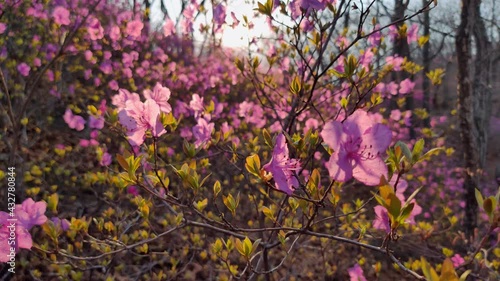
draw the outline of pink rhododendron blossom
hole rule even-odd
[[[61,219],[58,217],[53,217],[49,220],[51,220],[55,226],[59,228],[63,231],[67,231],[70,227],[70,222],[66,219]]]
[[[63,117],[64,120],[71,129],[76,129],[74,130],[80,131],[84,129],[84,126],[86,122],[82,117],[78,115],[74,115],[71,109],[68,108],[65,112],[64,116]]]
[[[42,225],[47,221],[47,217],[45,216],[46,206],[46,202],[42,201],[36,202],[32,199],[28,198],[21,204],[16,205],[15,213],[19,223],[27,229],[31,229],[35,225]]]
[[[165,23],[163,27],[163,33],[165,37],[169,37],[171,35],[175,33],[175,26],[174,22],[170,19],[166,19]]]
[[[375,229],[379,229],[385,231],[386,233],[390,233],[391,229],[390,224],[390,220],[386,209],[382,206],[379,205],[374,207],[375,217],[374,221],[373,222],[373,226]]]
[[[195,143],[196,148],[202,147],[204,145],[211,139],[211,135],[215,125],[214,123],[209,123],[203,118],[199,118],[198,121],[197,125],[193,127],[192,132],[193,130],[193,135],[195,139]]]
[[[112,160],[112,156],[108,152],[104,152],[99,163],[102,166],[109,166],[111,164]]]
[[[89,117],[89,124],[88,122],[89,128],[102,129],[104,126],[104,119],[101,117],[99,117],[97,118],[91,115]]]
[[[400,71],[402,70],[401,66],[404,61],[404,58],[397,56],[389,56],[385,58],[385,60],[388,65],[392,65],[394,71]]]
[[[130,36],[135,38],[140,36],[141,34],[142,28],[143,30],[144,24],[138,19],[137,19],[127,23],[126,29],[126,33]]]
[[[219,4],[214,8],[213,13],[213,19],[216,26],[216,29],[220,29],[223,24],[225,23],[226,13],[226,8],[221,4]]]
[[[118,111],[122,110],[125,106],[127,101],[130,100],[137,102],[140,102],[140,98],[138,94],[136,93],[130,93],[128,90],[124,89],[119,89],[119,94],[113,96],[112,99],[112,104],[117,107]]]
[[[3,34],[5,31],[7,27],[5,23],[0,23],[0,34]]]
[[[367,279],[365,278],[363,270],[359,264],[356,264],[356,265],[348,269],[348,272],[350,277],[350,281],[367,281]]]
[[[17,67],[17,69],[21,75],[25,77],[28,76],[31,69],[27,64],[23,62],[24,63],[20,63]]]
[[[116,41],[120,39],[121,38],[121,34],[120,29],[118,26],[112,26],[109,32],[109,37],[114,41]]]
[[[13,216],[5,212],[0,212],[0,262],[8,262],[11,257],[11,246],[17,252],[22,248],[27,249],[31,249],[32,245],[32,239],[29,230],[35,225],[41,225],[47,221],[47,217],[45,216],[46,204],[44,201],[35,202],[30,197],[21,204],[17,204],[14,211]],[[12,231],[15,231],[15,244],[8,243]],[[14,226],[12,221],[9,220],[15,219]]]
[[[158,105],[155,101],[149,99],[144,102],[129,100],[125,103],[125,108],[119,112],[119,120],[122,125],[127,128],[127,135],[131,144],[137,146],[141,145],[144,141],[146,131],[150,130],[154,137],[158,137],[166,133],[165,129],[159,119],[160,109]]]
[[[52,14],[53,17],[55,22],[60,25],[69,25],[70,23],[69,15],[70,15],[69,11],[65,8],[61,6],[59,6],[55,8]]]
[[[91,40],[98,40],[103,38],[104,34],[104,30],[99,21],[97,18],[92,17],[92,18],[89,19],[89,23],[87,29],[89,35]]]
[[[353,177],[363,183],[372,186],[379,184],[382,175],[387,176],[388,171],[383,159],[379,155],[385,151],[391,142],[392,135],[391,131],[385,125],[373,123],[372,118],[366,111],[361,110],[357,110],[342,123],[337,121],[331,121],[327,123],[321,133],[322,138],[328,145],[334,151],[326,165],[330,175],[334,179],[341,182],[345,182],[349,180]]]
[[[197,94],[194,94],[193,93],[192,98],[189,104],[189,107],[197,113],[203,111],[204,109],[204,104],[203,106],[204,99],[205,98],[201,97]],[[197,116],[196,113],[195,116]]]
[[[151,99],[155,101],[158,105],[159,106],[161,111],[165,113],[170,113],[172,110],[171,106],[168,102],[169,99],[171,94],[170,90],[166,87],[163,87],[160,83],[156,83],[155,87],[154,87],[153,91],[147,89],[143,91],[143,94],[146,99]]]
[[[408,28],[407,33],[407,40],[408,44],[412,44],[410,43],[415,42],[418,40],[418,31],[419,27],[417,23],[416,25],[415,23],[411,25],[412,26]]]
[[[138,190],[137,186],[129,186],[127,189],[127,193],[132,195],[134,196],[138,196],[139,194],[139,188]]]
[[[300,162],[296,159],[289,159],[289,153],[286,141],[286,137],[282,134],[279,134],[276,139],[276,143],[273,151],[271,161],[263,166],[264,170],[272,174],[275,184],[276,189],[284,192],[289,195],[290,195],[294,192],[295,188],[299,187],[299,183],[293,172],[300,169]]]
[[[413,90],[415,86],[415,82],[412,82],[411,79],[408,78],[401,81],[400,86],[399,93],[402,94],[407,94],[413,91]]]
[[[378,31],[369,36],[367,40],[370,45],[370,46],[374,47],[378,47],[376,46],[380,45],[381,39],[381,33],[382,32]],[[381,25],[377,24],[374,29],[376,30],[380,28],[380,26]]]
[[[452,262],[454,267],[456,268],[463,264],[465,262],[464,258],[459,255],[460,254],[455,254],[451,259]]]

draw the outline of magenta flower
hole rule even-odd
[[[22,248],[29,249],[32,247],[32,239],[29,231],[33,225],[41,225],[47,221],[47,218],[44,214],[46,209],[46,205],[45,201],[35,202],[31,198],[27,199],[21,204],[16,205],[14,217],[12,217],[7,212],[0,212],[0,262],[9,262],[13,258],[11,254],[11,247],[14,248],[16,253]],[[15,229],[15,240],[12,240],[10,234]]]
[[[16,209],[15,212],[19,223],[27,229],[31,229],[35,225],[40,225],[44,224],[47,220],[45,213],[47,204],[43,201],[36,202],[32,199],[28,198],[21,204],[16,205]]]
[[[221,26],[225,23],[226,13],[226,8],[221,4],[219,4],[214,8],[213,13],[213,20],[216,26],[216,29],[220,29]]]
[[[146,99],[151,99],[155,101],[158,105],[159,106],[161,111],[165,113],[170,113],[172,110],[171,105],[167,102],[169,99],[171,94],[170,90],[166,87],[163,87],[160,83],[156,83],[155,87],[154,87],[153,91],[147,89],[143,91],[143,94]]]
[[[138,19],[137,19],[127,23],[126,29],[126,33],[130,36],[135,38],[140,36],[141,34],[142,28],[143,30],[144,24]]]
[[[412,24],[412,25],[407,31],[407,40],[408,44],[412,44],[410,43],[415,42],[418,40],[418,34],[419,26],[416,24]]]
[[[195,143],[196,148],[198,148],[204,145],[211,139],[211,135],[215,125],[214,123],[208,123],[204,118],[200,118],[198,119],[198,123],[197,125],[193,127],[192,132],[193,130],[193,135],[195,138]]]
[[[364,274],[363,270],[359,264],[356,264],[356,265],[348,269],[348,272],[350,277],[350,281],[367,281],[364,275]]]
[[[175,26],[174,22],[170,19],[167,19],[163,27],[163,33],[165,37],[169,37],[171,35],[175,33]]]
[[[276,189],[284,192],[289,195],[290,195],[294,192],[295,188],[299,187],[299,183],[293,172],[300,169],[300,162],[296,159],[290,159],[287,145],[285,136],[283,134],[279,134],[276,139],[276,143],[273,151],[271,161],[263,166],[263,169],[268,172],[271,173],[274,179]]]
[[[140,98],[138,94],[136,93],[130,93],[128,90],[124,89],[120,89],[118,90],[119,94],[113,96],[112,99],[112,104],[116,106],[118,110],[119,111],[120,111],[125,108],[125,105],[128,100],[131,100],[135,102],[140,102]]]
[[[93,17],[89,19],[89,25],[88,23],[87,31],[89,35],[91,40],[98,40],[103,38],[104,34],[104,30],[100,23],[100,21],[96,18]]]
[[[78,115],[74,115],[71,110],[71,109],[68,108],[65,113],[63,117],[64,120],[71,129],[74,129],[78,131],[82,131],[86,122],[82,117]]]
[[[24,63],[20,63],[17,67],[17,69],[22,76],[26,77],[28,76],[31,69],[30,66],[23,62]]]
[[[0,34],[3,34],[5,31],[7,27],[5,23],[0,23]]]
[[[407,94],[414,90],[415,84],[415,82],[412,82],[411,79],[408,78],[401,81],[400,86],[399,93],[402,94]]]
[[[379,229],[384,231],[389,234],[391,230],[390,221],[387,211],[383,206],[378,205],[374,207],[375,217],[375,218],[372,224],[375,229]]]
[[[69,11],[65,8],[61,6],[59,6],[55,8],[52,14],[53,17],[55,22],[60,25],[69,25],[70,23],[69,15],[70,15]]]
[[[452,262],[454,267],[456,268],[465,262],[464,258],[459,255],[460,254],[455,254],[451,259]]]
[[[392,133],[385,125],[379,124],[374,124],[366,111],[361,110],[357,110],[342,123],[337,121],[331,121],[327,123],[321,133],[321,135],[326,144],[334,151],[326,165],[330,175],[334,179],[340,182],[345,182],[349,180],[353,177],[366,185],[373,186],[378,184],[382,175],[386,177],[388,171],[383,159],[379,156],[387,149],[391,141]]]
[[[160,109],[158,105],[155,101],[148,99],[143,103],[139,101],[128,100],[124,109],[119,112],[119,120],[122,125],[127,128],[127,134],[129,138],[129,142],[133,145],[138,146],[144,142],[144,138],[146,131],[150,130],[154,137],[158,137],[166,133],[165,129],[159,119]]]
[[[97,118],[91,115],[89,117],[89,128],[102,129],[104,126],[104,121],[103,117],[97,117]]]

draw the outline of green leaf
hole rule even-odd
[[[477,188],[475,188],[475,194],[476,200],[479,206],[483,206],[483,197],[479,189]]]
[[[424,257],[421,257],[422,269],[424,275],[427,279],[429,281],[439,281],[439,277],[434,269],[434,268],[431,267],[425,259]]]
[[[398,141],[395,145],[396,147],[400,147],[402,151],[403,154],[408,161],[411,162],[412,158],[412,154],[407,145],[404,143],[400,141]]]
[[[413,148],[412,155],[412,159],[411,157],[412,163],[416,163],[419,159],[423,151],[423,150],[425,143],[424,139],[419,139],[415,144]]]
[[[493,196],[491,196],[484,200],[483,204],[483,208],[490,218],[492,217],[495,205],[494,199],[495,200]]]
[[[246,160],[245,166],[248,172],[258,177],[260,176],[260,159],[258,155],[256,154],[254,154],[247,157]]]
[[[406,205],[401,209],[401,213],[397,219],[399,223],[404,223],[407,218],[411,215],[411,211],[412,212],[415,205],[414,203],[409,203],[411,204]]]
[[[118,162],[123,169],[127,171],[129,170],[129,166],[125,158],[120,154],[116,154],[116,158]]]
[[[263,212],[265,216],[273,221],[275,221],[275,217],[274,212],[273,210],[265,206],[262,207],[262,212]]]
[[[423,186],[420,187],[413,192],[406,200],[406,201],[405,205],[409,204],[423,188]]]
[[[466,281],[466,280],[468,276],[468,275],[473,271],[469,269],[469,270],[466,271],[460,276],[459,281]]]
[[[265,143],[270,147],[273,148],[273,145],[272,138],[268,131],[264,128],[262,133],[264,138]]]
[[[398,197],[394,194],[390,194],[388,199],[386,199],[386,201],[389,207],[388,209],[388,213],[395,219],[396,219],[400,216],[401,210],[401,202]]]
[[[213,188],[214,194],[214,198],[217,197],[221,190],[221,185],[219,181],[217,180],[214,184]]]

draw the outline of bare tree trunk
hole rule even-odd
[[[474,79],[472,85],[473,90],[474,110],[474,120],[477,131],[477,141],[479,156],[479,168],[484,168],[486,163],[487,148],[488,142],[490,119],[491,114],[492,94],[490,82],[491,72],[491,45],[489,41],[485,25],[480,15],[480,8],[481,0],[472,0],[473,5],[472,32],[475,44]]]
[[[462,0],[461,20],[457,32],[455,41],[458,64],[458,83],[457,87],[458,99],[458,115],[460,126],[460,131],[464,161],[464,180],[465,200],[466,204],[464,225],[466,234],[471,235],[477,225],[477,204],[474,194],[478,181],[478,177],[477,172],[479,168],[477,142],[475,137],[476,131],[474,124],[474,103],[471,84],[469,64],[471,60],[471,34],[474,17],[474,7],[479,0]]]
[[[422,79],[423,101],[422,105],[425,110],[430,113],[431,112],[430,105],[430,84],[428,79],[426,75],[430,70],[430,65],[431,61],[430,54],[430,44],[428,41],[423,47],[423,66]],[[430,18],[429,11],[424,12],[423,28],[424,26],[424,36],[430,36]],[[429,118],[424,119],[424,126],[428,127],[430,124]],[[422,4],[424,8],[428,4],[429,0],[422,0]]]

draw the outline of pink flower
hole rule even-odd
[[[140,36],[141,34],[142,28],[143,30],[144,24],[138,19],[137,19],[127,23],[126,30],[127,34],[130,36],[135,38]]]
[[[353,177],[366,185],[373,186],[378,184],[382,175],[387,176],[388,171],[383,159],[379,155],[387,149],[391,141],[392,133],[385,125],[373,123],[371,118],[366,111],[361,110],[357,110],[342,123],[337,121],[331,121],[327,123],[321,133],[321,136],[328,145],[334,151],[326,165],[330,175],[334,179],[341,182],[345,182],[349,180]]]
[[[294,192],[295,188],[299,187],[299,183],[297,179],[292,173],[300,168],[300,162],[296,159],[290,159],[287,145],[285,136],[283,134],[279,134],[276,139],[276,143],[273,151],[271,161],[263,166],[264,170],[271,173],[275,182],[276,189],[284,192],[289,195],[290,195]]]
[[[104,30],[100,23],[98,19],[93,17],[89,21],[88,28],[87,26],[87,31],[89,35],[91,40],[98,40],[103,38],[104,34]]]
[[[214,129],[215,124],[213,123],[209,123],[203,118],[199,118],[198,121],[197,125],[193,127],[192,132],[193,130],[193,135],[195,138],[195,143],[196,148],[202,147],[204,145],[211,139],[211,134]]]
[[[127,189],[127,193],[133,195],[133,196],[137,196],[139,195],[139,191],[137,187],[138,186],[129,186]]]
[[[218,4],[213,11],[213,20],[215,24],[216,28],[216,29],[220,29],[220,28],[225,22],[226,15],[225,8],[222,4]]]
[[[144,138],[146,131],[150,130],[154,137],[158,137],[166,133],[165,129],[159,119],[160,109],[158,105],[155,101],[148,99],[143,103],[139,101],[128,100],[125,105],[125,108],[119,112],[119,120],[122,125],[127,128],[127,134],[129,138],[129,142],[133,145],[138,146],[144,142]]]
[[[114,41],[115,41],[119,40],[121,36],[120,29],[119,27],[115,25],[116,26],[112,26],[109,32],[109,37]]]
[[[201,97],[197,94],[193,94],[192,99],[189,104],[189,107],[193,110],[195,111],[195,117],[198,117],[199,112],[203,111],[204,109],[204,104],[203,106],[204,99],[205,98]]]
[[[407,40],[408,44],[412,44],[410,43],[415,42],[418,40],[418,31],[419,27],[418,25],[414,23],[407,31]]]
[[[112,99],[112,104],[116,106],[118,110],[119,111],[125,108],[126,102],[129,100],[140,102],[140,98],[138,94],[136,93],[130,93],[128,90],[124,89],[120,89],[118,90],[119,94],[113,96]]]
[[[55,22],[60,25],[69,25],[70,23],[69,15],[70,15],[69,11],[65,8],[61,6],[59,6],[55,8],[52,14],[53,17]]]
[[[97,118],[91,115],[89,117],[89,128],[102,129],[104,126],[104,119],[101,117],[99,117]]]
[[[22,76],[26,77],[28,76],[31,69],[27,64],[23,62],[24,63],[20,63],[17,67],[17,69]]]
[[[112,158],[110,154],[106,152],[104,152],[99,163],[102,166],[109,166],[111,164],[112,160]]]
[[[81,116],[77,115],[73,115],[72,111],[68,108],[65,113],[63,117],[64,120],[68,125],[71,129],[76,129],[74,130],[80,131],[84,129],[84,126],[86,122]]]
[[[163,87],[160,83],[156,83],[155,87],[154,87],[153,91],[147,89],[143,91],[143,94],[146,99],[151,99],[155,101],[158,105],[159,106],[161,111],[167,113],[171,112],[172,110],[171,105],[167,102],[169,99],[171,94],[170,90],[166,87]]]
[[[175,26],[174,22],[170,19],[167,19],[163,27],[163,33],[165,37],[169,37],[171,35],[175,33]]]
[[[456,268],[457,267],[464,263],[465,261],[459,254],[455,254],[451,259],[452,262],[454,267]]]
[[[7,28],[5,23],[0,23],[0,34],[3,34],[5,32],[6,28]]]
[[[401,66],[404,60],[404,58],[397,56],[389,56],[385,58],[387,65],[392,65],[394,71],[401,71]]]
[[[348,272],[350,277],[350,281],[367,281],[364,275],[364,274],[363,270],[359,264],[356,264],[356,265],[348,269]]]
[[[17,204],[13,216],[5,212],[0,212],[0,262],[8,262],[13,260],[16,254],[21,248],[28,249],[32,248],[32,239],[29,230],[35,225],[41,225],[47,221],[47,218],[44,214],[46,209],[46,205],[45,201],[35,202],[30,198],[25,200],[22,204]],[[15,230],[15,240],[11,240],[11,232]],[[10,252],[12,247],[15,252]]]
[[[402,94],[407,94],[413,91],[413,90],[415,86],[415,82],[413,82],[408,78],[401,81],[400,86],[399,93]]]
[[[390,233],[391,229],[390,224],[390,220],[386,209],[382,206],[379,205],[374,207],[375,217],[374,221],[373,222],[373,226],[375,229],[379,229],[385,231],[386,233]]]
[[[43,201],[36,202],[32,199],[28,198],[21,204],[16,205],[15,213],[19,223],[28,230],[32,228],[35,225],[40,225],[44,224],[47,220],[45,213],[47,204]]]

